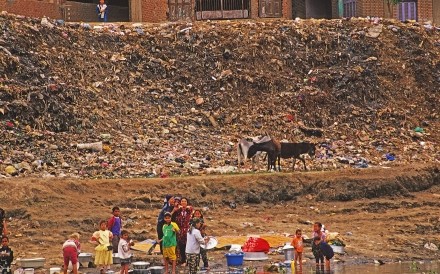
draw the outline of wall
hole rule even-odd
[[[419,0],[418,5],[418,21],[423,22],[428,21],[432,21],[433,19],[433,1],[435,1],[439,2],[440,0]]]
[[[7,11],[7,12],[26,16],[31,17],[45,17],[43,16],[49,17],[53,19],[58,19],[62,18],[61,8],[59,4],[63,1],[47,0],[38,1],[36,0],[0,0],[0,7],[2,11]]]
[[[440,1],[436,0],[433,0],[433,10],[432,8],[433,14],[433,23],[439,26],[440,26]]]
[[[167,21],[168,4],[167,0],[143,0],[142,3],[142,18],[144,22],[153,22],[151,23],[163,22]]]

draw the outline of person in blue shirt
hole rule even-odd
[[[106,5],[104,0],[100,0],[99,3],[96,8],[96,11],[98,15],[98,21],[101,22],[107,22],[108,18],[108,6]]]

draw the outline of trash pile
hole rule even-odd
[[[0,16],[0,63],[0,177],[16,176],[109,178],[171,176],[237,172],[236,142],[240,138],[268,133],[275,138],[292,142],[309,141],[320,144],[316,159],[306,163],[313,170],[320,170],[439,161],[438,135],[439,131],[440,49],[440,30],[413,22],[381,21],[365,19],[339,20],[290,20],[185,22],[158,24],[93,25],[17,16],[3,12]],[[284,160],[285,170],[292,164]]]

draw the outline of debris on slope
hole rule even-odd
[[[0,176],[144,177],[199,174],[209,172],[227,173],[236,171],[236,141],[242,137],[268,133],[280,140],[299,141],[304,140],[320,143],[316,160],[306,163],[316,170],[439,161],[438,135],[439,131],[440,49],[440,32],[438,28],[394,21],[372,22],[367,19],[337,20],[306,20],[222,21],[187,23],[107,25],[94,25],[28,18],[4,13],[0,16],[1,33],[0,42],[0,140]]]

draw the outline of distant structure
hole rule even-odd
[[[390,15],[384,0],[107,0],[106,2],[109,6],[109,19],[114,22],[149,22],[153,23],[184,20],[188,21],[203,20],[232,19],[283,18],[287,19],[302,18],[322,18],[326,19],[346,17],[364,17],[369,16],[391,18],[402,20],[430,21],[435,24],[440,25],[440,0],[404,0],[394,7]],[[66,21],[75,21],[92,22],[97,20],[95,10],[98,0],[80,0],[76,1],[58,0],[0,0],[0,7],[2,11],[33,17],[41,17],[45,16],[55,19],[62,19]]]

